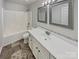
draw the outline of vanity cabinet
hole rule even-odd
[[[48,59],[56,59],[56,57],[50,54],[49,56],[50,58]]]
[[[38,47],[39,59],[49,59],[49,53],[42,45],[38,44]]]
[[[49,31],[40,27],[37,28],[33,29],[29,31],[30,36],[29,39],[30,37],[29,41],[29,45],[33,53],[33,54],[36,58],[37,59],[77,59],[77,48],[79,47],[77,47],[75,42],[71,42],[74,44],[69,43],[70,41],[69,42],[64,40],[64,39],[68,39],[67,40],[69,39],[62,36],[52,32],[51,31],[49,36],[47,36],[48,32]],[[73,51],[74,53],[74,57],[70,55],[73,55]],[[70,53],[67,53],[68,52]]]
[[[31,36],[29,38],[29,46],[32,50],[33,48],[33,44]]]
[[[49,59],[49,52],[37,41],[34,37],[30,36],[29,43],[29,45],[36,59]]]

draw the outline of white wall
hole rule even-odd
[[[10,35],[14,34],[14,33],[26,31],[27,27],[26,28],[27,24],[27,15],[28,17],[27,12],[22,12],[16,11],[4,10],[4,18],[3,22],[4,30],[4,36],[8,35],[6,36]]]
[[[7,45],[21,39],[23,34],[27,29],[26,25],[27,27],[27,24],[28,20],[27,22],[28,18],[28,12],[26,12],[27,8],[26,6],[20,4],[12,3],[14,2],[9,2],[5,0],[3,3],[3,9],[4,7],[3,14],[3,22],[2,20],[3,24],[3,38],[4,38],[2,42],[4,47],[6,45]]]
[[[79,39],[78,38],[77,34],[78,32],[78,21],[77,17],[78,19],[77,12],[78,14],[77,9],[78,11],[77,6],[77,4],[78,0],[74,0],[74,29],[73,30],[64,28],[62,27],[57,26],[53,25],[45,24],[38,22],[37,21],[37,8],[41,6],[42,4],[42,2],[40,1],[31,5],[30,4],[30,8],[32,12],[32,17],[33,25],[34,27],[41,26],[50,30],[61,34],[71,38],[75,40]]]
[[[0,48],[2,45],[2,39],[3,41],[2,34],[2,0],[0,0]]]
[[[27,7],[23,5],[12,2],[7,1],[5,0],[3,4],[3,9],[4,7],[3,14],[3,28],[4,32],[3,30],[4,34],[5,37],[6,33],[8,35],[13,34],[19,32],[25,31],[27,28],[26,29],[27,24],[28,20],[27,22],[28,16],[28,12],[26,11],[27,9]]]
[[[2,9],[3,5],[1,4],[3,4],[3,0],[0,0],[0,52],[1,54],[2,46],[3,38],[3,34],[2,31],[3,33],[2,28]]]
[[[19,4],[11,2],[5,0],[4,3],[4,9],[7,10],[11,10],[22,11],[26,11],[27,10],[27,6],[26,6]]]

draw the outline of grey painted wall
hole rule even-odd
[[[2,0],[0,0],[0,46],[2,46],[2,39],[3,41],[2,32]]]
[[[42,1],[40,1],[34,4],[30,5],[30,8],[32,12],[32,20],[33,22],[32,23],[33,27],[41,26],[50,30],[61,34],[71,38],[75,40],[78,40],[78,14],[77,16],[78,12],[76,11],[78,11],[77,7],[78,8],[77,4],[78,6],[78,0],[74,0],[74,29],[73,30],[61,27],[53,25],[50,25],[48,21],[48,24],[44,24],[44,23],[37,22],[37,8],[41,6],[42,5]],[[48,20],[49,22],[49,17]]]

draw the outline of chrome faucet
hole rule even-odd
[[[46,34],[49,35],[50,35],[50,32],[49,31],[45,31]]]

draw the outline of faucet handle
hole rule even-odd
[[[49,35],[50,35],[50,32],[49,31],[45,31],[46,34]]]

